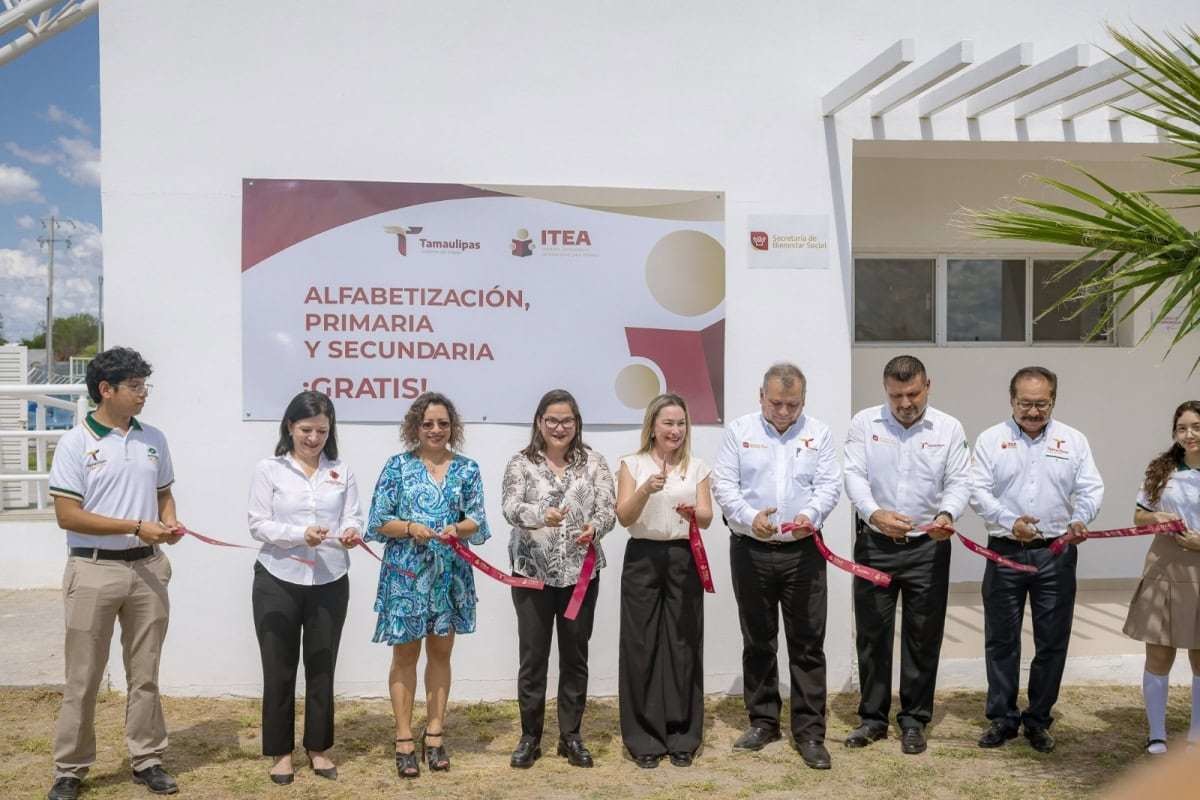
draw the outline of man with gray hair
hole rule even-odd
[[[758,750],[781,737],[779,722],[782,703],[779,688],[777,649],[779,614],[782,609],[791,683],[791,730],[793,743],[808,767],[827,770],[832,763],[824,742],[826,726],[826,688],[824,642],[826,615],[826,565],[811,536],[837,504],[840,495],[841,473],[829,427],[803,413],[807,381],[798,366],[778,362],[766,372],[759,393],[761,411],[736,418],[728,426],[712,471],[714,493],[732,533],[730,544],[731,573],[743,639],[744,699],[751,725],[734,745],[734,750]],[[803,528],[784,534],[778,530],[781,522],[791,522]]]

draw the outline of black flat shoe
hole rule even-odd
[[[414,748],[413,752],[403,753],[397,750],[395,753],[395,763],[398,776],[403,779],[413,779],[419,777],[420,771],[417,755]],[[414,742],[412,738],[398,738],[394,741],[398,744]]]
[[[782,738],[779,730],[769,730],[763,727],[751,726],[733,744],[734,751],[760,751],[768,744]]]
[[[1037,751],[1043,753],[1049,753],[1053,751],[1055,747],[1055,741],[1053,737],[1046,728],[1025,726],[1024,734],[1032,747]]]
[[[594,764],[592,757],[579,736],[573,736],[565,739],[560,739],[557,749],[557,754],[567,758],[569,764],[576,767],[591,768]]]
[[[901,749],[904,754],[913,755],[923,753],[927,748],[927,743],[926,738],[922,729],[917,727],[909,727],[903,729],[901,737]]]
[[[431,772],[436,771],[448,771],[450,767],[450,760],[443,744],[435,745],[428,745],[427,741],[428,737],[443,738],[444,732],[430,732],[422,731],[421,742],[422,757]]]
[[[679,767],[691,767],[694,757],[692,753],[680,751],[681,752],[673,752],[669,754],[670,763],[674,766]]]
[[[151,793],[164,795],[178,793],[178,787],[176,782],[165,770],[162,766],[156,764],[145,769],[133,771],[132,779],[134,783],[144,785]]]
[[[1145,750],[1148,755],[1155,756],[1166,755],[1167,742],[1163,739],[1151,738],[1146,740]],[[1159,752],[1152,751],[1150,748],[1157,744],[1163,745],[1163,750]]]
[[[637,766],[642,769],[654,769],[659,766],[660,756],[648,755],[635,756],[634,760]]]
[[[987,730],[983,733],[978,741],[979,748],[994,748],[1002,746],[1008,741],[1015,738],[1018,734],[1017,729],[997,721],[993,721]]]
[[[293,771],[289,773],[269,773],[269,777],[272,783],[279,785],[289,785],[293,783],[295,776]]]
[[[812,769],[826,770],[831,768],[831,756],[827,749],[822,742],[814,740],[796,741],[795,746],[806,766]]]
[[[530,735],[523,735],[519,741],[510,758],[510,767],[520,769],[529,769],[535,761],[543,755],[540,746],[540,740]]]
[[[78,778],[67,776],[58,778],[52,786],[47,795],[47,800],[77,800],[82,781]]]
[[[844,745],[849,748],[861,748],[869,746],[872,743],[887,738],[889,730],[885,727],[878,727],[870,725],[864,723],[852,731],[844,741]]]
[[[311,755],[306,752],[309,762],[310,767],[315,774],[322,778],[330,780],[337,780],[338,774],[336,766],[327,768],[316,768]]]

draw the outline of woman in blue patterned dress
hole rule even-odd
[[[485,517],[481,476],[477,463],[455,452],[463,443],[461,420],[449,399],[437,393],[424,393],[413,402],[402,424],[402,438],[408,450],[391,458],[384,467],[375,487],[365,539],[386,542],[375,607],[379,615],[374,640],[394,647],[388,685],[396,722],[396,767],[401,778],[415,778],[420,774],[411,725],[418,657],[425,641],[427,720],[420,741],[423,756],[430,771],[448,770],[450,764],[443,743],[444,721],[451,676],[450,659],[455,633],[473,633],[476,625],[476,598],[472,570],[442,539],[454,536],[480,546],[491,536]]]

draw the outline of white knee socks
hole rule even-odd
[[[1143,692],[1149,729],[1149,739],[1166,741],[1166,711],[1169,675],[1158,675],[1145,671],[1143,675]],[[1200,699],[1200,679],[1193,679],[1193,728],[1200,724],[1200,712],[1196,709]],[[1148,751],[1153,754],[1160,754],[1166,751],[1166,745],[1156,743],[1149,746]]]

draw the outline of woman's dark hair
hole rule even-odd
[[[106,382],[115,389],[120,382],[132,378],[145,378],[152,374],[152,368],[137,351],[123,347],[114,347],[98,353],[87,365],[85,380],[90,398],[98,405],[102,399],[99,387],[100,382]]]
[[[323,415],[329,419],[329,433],[322,452],[330,461],[339,458],[336,434],[336,419],[333,403],[327,395],[316,391],[303,391],[296,395],[287,406],[280,424],[280,437],[275,450],[275,456],[281,456],[293,451],[294,445],[289,426],[301,420]]]
[[[1176,440],[1170,448],[1159,455],[1151,461],[1146,470],[1143,487],[1151,503],[1158,503],[1164,488],[1170,477],[1184,457],[1184,449]],[[1191,400],[1185,402],[1178,406],[1173,415],[1172,428],[1172,436],[1181,416],[1188,411],[1200,415],[1200,401]]]
[[[546,442],[539,429],[539,423],[548,407],[553,404],[562,403],[568,404],[575,420],[575,433],[567,448],[566,456],[568,463],[574,464],[586,461],[588,446],[582,441],[583,421],[577,402],[571,393],[563,389],[555,389],[544,394],[537,406],[532,423],[530,444],[521,451],[532,463],[541,463],[544,457]]]
[[[453,403],[445,395],[434,392],[426,392],[416,398],[413,402],[405,416],[401,426],[401,436],[404,444],[414,450],[419,444],[419,431],[427,409],[433,405],[439,405],[445,408],[451,424],[450,444],[451,450],[459,451],[464,443],[464,433],[461,419]]]

